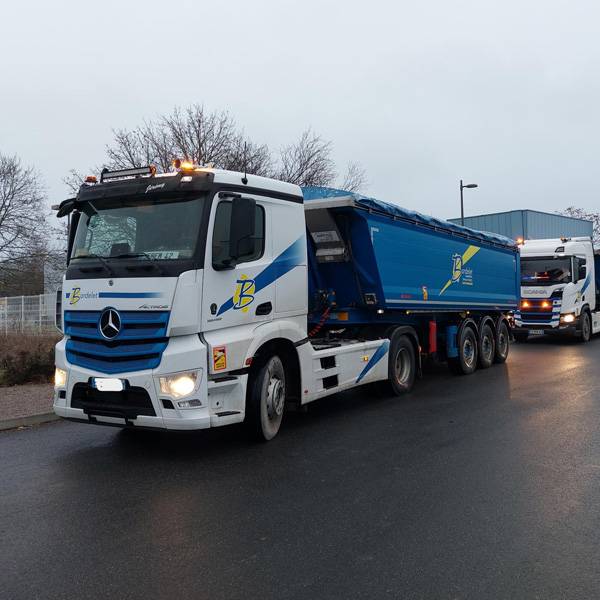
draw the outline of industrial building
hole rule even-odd
[[[567,216],[526,209],[464,217],[464,225],[473,229],[500,234],[515,240],[540,239],[551,238],[585,236],[593,236],[593,221],[579,219]],[[461,224],[461,218],[455,218],[448,221],[457,224]]]

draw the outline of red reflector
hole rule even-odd
[[[437,323],[434,321],[429,321],[429,353],[432,354],[437,352]]]

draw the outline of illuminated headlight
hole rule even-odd
[[[573,314],[568,314],[561,316],[560,321],[564,323],[573,323],[575,320],[575,315]]]
[[[162,377],[160,377],[160,389],[162,394],[168,395],[175,399],[187,396],[195,391],[198,383],[199,383],[199,375],[197,371],[192,371],[188,372],[184,372]]]
[[[67,372],[64,370],[57,368],[55,370],[54,380],[54,384],[55,388],[65,387],[67,379]]]

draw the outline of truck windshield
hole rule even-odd
[[[549,257],[547,258],[521,258],[521,284],[525,286],[533,286],[563,284],[571,282],[571,261],[570,257]]]
[[[189,259],[193,257],[197,243],[202,214],[204,196],[188,200],[175,201],[139,200],[121,200],[102,204],[97,207],[95,203],[83,205],[71,253],[71,259],[85,259],[90,258],[111,259],[126,258],[144,260],[166,260]]]

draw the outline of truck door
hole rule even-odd
[[[253,232],[244,243],[243,255],[231,260],[232,249],[231,245],[232,235],[231,224],[232,208],[238,194],[229,196],[222,192],[215,197],[211,211],[204,272],[202,330],[206,332],[242,325],[248,325],[273,319],[274,293],[273,285],[256,290],[255,277],[272,262],[270,229],[271,223],[270,205],[266,198],[244,194],[244,198],[248,198],[254,200],[254,205],[248,214],[248,219],[253,219],[254,225]]]

